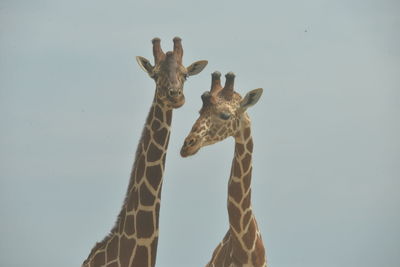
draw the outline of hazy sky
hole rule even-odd
[[[274,1],[114,1],[84,0],[56,1],[0,0],[0,265],[9,267],[46,266],[68,267],[79,266],[95,243],[103,238],[112,227],[123,201],[136,147],[154,92],[154,82],[136,65],[135,56],[144,56],[152,61],[151,38],[161,37],[164,50],[171,50],[173,36],[182,37],[185,53],[183,62],[187,65],[202,58],[210,61],[203,73],[189,79],[185,85],[186,104],[174,113],[163,187],[157,267],[203,267],[227,229],[226,193],[234,143],[233,138],[201,150],[198,155],[183,160],[178,153],[198,113],[201,93],[209,89],[211,72],[236,72],[236,90],[242,94],[254,88],[264,87],[264,94],[258,104],[248,111],[252,120],[255,149],[253,167],[253,206],[264,240],[270,267],[355,267],[400,267],[400,34],[399,1],[342,0]]]

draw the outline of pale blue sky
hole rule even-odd
[[[182,38],[185,51],[184,63],[188,65],[196,60],[206,59],[210,62],[202,73],[189,79],[185,85],[186,105],[175,111],[163,187],[157,267],[203,267],[227,229],[226,192],[233,147],[232,139],[201,150],[197,156],[181,159],[178,151],[198,114],[201,93],[209,89],[211,71],[236,72],[236,89],[242,94],[254,88],[264,87],[264,94],[258,104],[249,111],[253,124],[254,143],[253,206],[265,242],[270,267],[377,267],[396,267],[400,265],[400,127],[399,123],[400,107],[400,5],[398,1],[333,0],[283,1],[53,1],[0,0],[0,265],[10,267],[35,266],[79,266],[94,244],[105,236],[113,225],[123,200],[137,142],[154,93],[154,84],[135,62],[135,55],[152,59],[150,39],[159,36],[165,51],[171,49],[174,35]]]

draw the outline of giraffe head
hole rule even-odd
[[[154,66],[145,58],[140,56],[136,57],[138,63],[142,69],[148,73],[151,78],[156,82],[156,95],[158,99],[167,106],[173,108],[179,108],[184,104],[185,100],[183,92],[183,86],[186,79],[201,72],[209,61],[203,60],[195,62],[188,67],[184,67],[182,63],[183,51],[181,40],[178,36],[173,39],[174,45],[173,51],[165,53],[163,52],[161,47],[159,38],[155,38],[152,40],[153,46],[153,53],[155,62]]]
[[[185,157],[195,154],[201,147],[213,144],[217,142],[221,141],[230,136],[236,137],[240,135],[241,131],[248,127],[250,123],[246,110],[250,107],[257,103],[263,91],[262,87],[247,93],[244,98],[234,91],[234,80],[235,76],[231,71],[225,75],[226,79],[224,87],[221,86],[220,78],[221,74],[215,71],[212,75],[211,91],[207,91],[201,96],[203,104],[200,112],[200,116],[194,124],[189,134],[185,140],[180,154]]]

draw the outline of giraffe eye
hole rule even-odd
[[[229,113],[221,112],[219,115],[220,118],[224,120],[228,120],[229,119],[231,115]]]
[[[183,77],[184,77],[184,80],[187,80],[188,76],[188,74],[186,72]]]

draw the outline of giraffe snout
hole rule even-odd
[[[186,157],[195,154],[199,149],[198,143],[199,143],[197,138],[193,136],[188,136],[185,140],[180,152],[182,157]]]
[[[167,97],[169,101],[171,106],[175,108],[179,108],[180,107],[184,104],[185,100],[185,99],[182,88],[176,89],[178,88],[169,88],[167,91]]]
[[[168,95],[171,97],[176,97],[182,95],[182,90],[180,89],[170,88],[168,91]]]
[[[189,140],[185,140],[184,145],[185,146],[193,146],[196,142],[195,138],[191,137],[193,138],[189,138]]]

